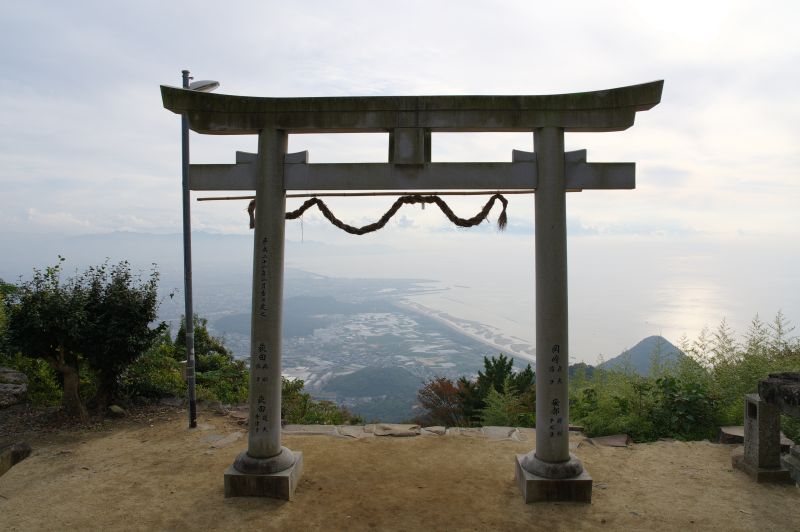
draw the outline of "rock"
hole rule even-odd
[[[446,432],[446,428],[443,426],[431,426],[429,427],[423,427],[421,430],[421,435],[432,435],[443,436]]]
[[[12,467],[26,458],[31,454],[32,450],[30,444],[23,442],[17,442],[0,448],[0,477]]]
[[[726,426],[724,427],[720,427],[717,438],[717,443],[726,444],[744,444],[744,426]],[[780,445],[782,453],[788,453],[794,442],[782,432],[780,434]]]
[[[159,400],[159,404],[166,406],[179,407],[183,406],[184,402],[183,398],[177,397],[167,397]]]
[[[632,441],[631,437],[626,434],[617,434],[619,435],[614,435],[590,438],[585,440],[593,445],[615,447],[627,447]]]
[[[355,425],[343,425],[341,426],[337,426],[338,432],[340,435],[344,436],[358,439],[370,437],[374,437],[374,433],[368,432],[365,431],[363,426]]]
[[[534,428],[518,427],[515,432],[511,433],[511,439],[515,441],[535,441],[536,436],[536,432]]]
[[[25,374],[11,368],[4,367],[0,367],[0,409],[5,408],[24,401],[27,393],[28,378]]]
[[[461,436],[474,437],[483,436],[482,428],[477,427],[473,428],[469,427],[451,427],[447,429],[446,434],[448,436]]]
[[[221,448],[231,444],[241,439],[244,434],[243,432],[237,432],[233,432],[225,436],[212,434],[205,437],[201,441],[212,444],[209,446],[212,448]]]
[[[340,436],[335,425],[310,425],[288,424],[281,429],[284,434],[307,435],[319,435]]]
[[[112,405],[108,407],[108,412],[111,417],[120,418],[127,416],[127,411],[121,407],[117,405]]]
[[[725,426],[719,428],[717,439],[717,443],[726,444],[740,444],[744,442],[744,426]]]
[[[23,384],[27,385],[28,381],[27,376],[23,373],[11,368],[5,367],[0,367],[0,383],[15,384]]]
[[[483,433],[489,440],[511,440],[512,434],[516,432],[516,428],[512,427],[489,426],[485,426],[481,428]]]
[[[409,437],[417,436],[420,435],[420,426],[413,424],[396,424],[380,423],[375,425],[374,432],[375,436]]]
[[[151,400],[149,398],[142,396],[135,396],[132,400],[133,404],[139,406],[146,406],[150,404],[151,404]]]
[[[211,401],[204,404],[205,408],[218,414],[223,415],[228,414],[229,410],[224,404],[219,401]]]

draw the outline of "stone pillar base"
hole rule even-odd
[[[293,500],[295,489],[302,475],[303,469],[303,459],[302,452],[294,452],[295,463],[286,470],[269,474],[251,474],[239,472],[232,464],[224,473],[224,479],[225,497],[265,497],[286,500]]]
[[[561,479],[552,479],[536,476],[522,467],[522,461],[526,454],[516,455],[515,464],[515,478],[525,503],[562,501],[591,503],[592,487],[592,479],[584,469],[577,477]]]
[[[733,467],[742,471],[749,475],[752,479],[759,483],[794,483],[789,470],[783,467],[767,468],[763,468],[751,463],[747,459],[742,448],[733,451],[731,458]]]

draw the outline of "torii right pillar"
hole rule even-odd
[[[569,158],[564,149],[564,127],[548,126],[534,130],[534,143],[538,180],[535,197],[536,339],[536,447],[530,453],[516,456],[515,478],[526,502],[567,501],[591,503],[592,479],[578,458],[569,452],[569,398],[568,377],[569,355],[567,243],[566,222],[566,194],[568,186],[567,163]]]
[[[516,478],[525,502],[560,501],[591,502],[592,480],[578,459],[569,452],[569,410],[568,367],[569,363],[566,212],[566,184],[564,138],[564,128],[547,127],[534,131],[534,144],[537,164],[538,182],[535,197],[536,339],[536,447],[529,454],[516,456]]]

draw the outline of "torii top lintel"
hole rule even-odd
[[[195,132],[207,134],[255,134],[264,129],[276,129],[294,133],[384,132],[399,128],[421,128],[432,131],[531,131],[545,127],[556,127],[575,132],[623,131],[633,125],[636,112],[650,109],[660,102],[664,80],[647,83],[598,91],[552,95],[517,95],[325,97],[287,98],[253,97],[207,93],[161,85],[162,99],[165,108],[179,114],[186,113],[190,128]]]

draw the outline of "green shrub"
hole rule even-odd
[[[329,401],[316,401],[307,393],[303,393],[304,381],[297,379],[287,379],[282,376],[282,393],[281,416],[284,423],[299,424],[326,424],[330,425],[359,424],[363,422],[361,418],[350,413],[347,409]]]
[[[125,394],[130,397],[140,396],[155,399],[165,397],[186,395],[186,383],[183,377],[183,365],[173,357],[173,349],[170,343],[161,343],[151,348],[126,369],[122,377],[122,388]]]
[[[672,376],[666,376],[656,380],[656,386],[655,391],[656,399],[652,416],[658,428],[657,433],[661,437],[672,437],[685,440],[696,440],[713,437],[715,431],[714,416],[714,401],[709,397],[708,390],[698,384],[680,380]]]
[[[243,403],[247,401],[249,388],[249,373],[243,361],[230,360],[224,365],[218,369],[195,373],[197,385],[207,389],[217,400],[227,404]]]
[[[55,372],[49,364],[43,360],[26,357],[19,354],[8,356],[0,354],[0,365],[12,368],[25,374],[28,378],[27,401],[36,406],[54,406],[61,403],[62,388]]]
[[[484,399],[485,406],[480,412],[480,419],[483,426],[509,426],[514,427],[520,425],[524,408],[519,394],[516,390],[509,376],[506,376],[502,385],[502,392],[497,391],[494,387],[489,387],[488,392]]]
[[[692,343],[684,339],[680,345],[687,356],[674,365],[661,367],[657,378],[641,377],[633,373],[597,371],[592,380],[580,379],[571,384],[570,397],[571,419],[586,428],[590,436],[627,432],[637,441],[648,441],[663,437],[682,439],[712,438],[720,425],[742,425],[744,395],[757,392],[758,382],[774,372],[800,372],[800,342],[790,335],[793,329],[779,312],[772,324],[765,325],[756,316],[740,344],[724,319],[714,332],[704,329]],[[800,422],[784,416],[784,433],[800,437]]]

